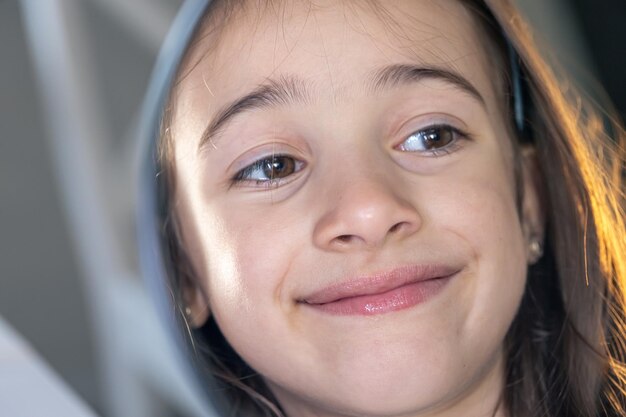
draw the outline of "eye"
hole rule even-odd
[[[300,171],[305,163],[287,155],[272,155],[272,156],[261,159],[246,167],[237,173],[233,179],[235,183],[240,182],[253,181],[259,184],[267,183],[273,185]]]
[[[403,142],[398,147],[399,151],[412,152],[421,152],[430,153],[436,155],[441,151],[445,152],[461,137],[467,136],[459,130],[449,125],[434,125],[418,131],[412,134]]]

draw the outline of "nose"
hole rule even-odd
[[[315,245],[324,250],[337,251],[350,251],[356,249],[368,249],[379,248],[389,241],[403,239],[417,232],[421,224],[421,219],[416,208],[409,202],[399,196],[383,178],[369,177],[361,177],[341,186],[335,185],[324,203],[328,207],[316,224],[313,238]]]

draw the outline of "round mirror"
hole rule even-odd
[[[155,66],[144,102],[140,129],[141,153],[144,157],[141,164],[137,220],[141,265],[146,284],[155,301],[163,323],[175,346],[175,352],[181,356],[175,360],[187,377],[191,390],[205,407],[207,416],[220,415],[228,415],[223,406],[223,397],[218,388],[211,379],[202,378],[197,368],[197,363],[188,359],[194,357],[194,352],[189,350],[188,337],[184,332],[189,330],[176,312],[180,306],[171,285],[176,273],[171,245],[165,228],[168,223],[169,209],[167,185],[161,179],[161,166],[159,154],[159,145],[162,134],[161,122],[179,66],[203,16],[210,4],[210,0],[186,0],[179,11],[162,46]]]

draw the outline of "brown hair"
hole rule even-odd
[[[532,112],[528,116],[545,196],[545,206],[548,222],[545,253],[538,263],[529,268],[526,290],[519,310],[505,339],[507,367],[504,405],[512,416],[626,416],[626,243],[624,217],[624,191],[625,135],[620,123],[570,89],[561,88],[554,70],[542,57],[525,22],[509,0],[459,0],[470,10],[499,53],[502,62],[507,62],[506,42],[510,42],[520,56]],[[190,347],[200,375],[221,381],[232,415],[281,415],[280,407],[261,379],[231,348],[212,319],[199,329],[190,329],[181,310],[181,287],[196,279],[183,247],[174,211],[172,207],[164,228],[168,237],[171,259],[177,268],[169,283],[175,296],[176,312]],[[163,179],[167,182],[169,196],[174,195],[173,139],[169,130],[175,99],[171,99],[162,119],[162,137],[159,145]],[[219,18],[205,18],[200,33],[216,34],[225,23],[243,1],[221,1],[213,3],[206,16],[221,13]],[[204,29],[211,24],[217,25],[212,33]]]

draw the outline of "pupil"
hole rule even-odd
[[[267,178],[272,179],[284,178],[285,177],[292,174],[294,172],[295,164],[294,160],[291,158],[283,156],[275,156],[268,160],[263,169],[264,174]]]
[[[435,148],[442,147],[448,144],[452,141],[452,133],[451,129],[441,128],[434,128],[428,130],[424,133],[424,137],[426,144],[426,149],[431,149]]]

